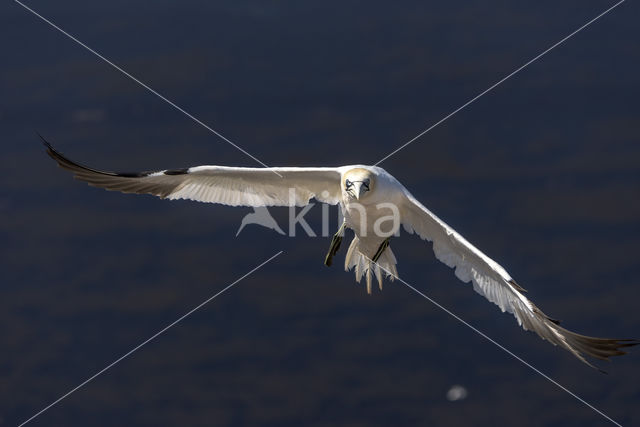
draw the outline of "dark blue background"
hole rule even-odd
[[[330,239],[283,236],[253,225],[234,237],[245,209],[109,193],[75,182],[46,156],[34,131],[42,133],[69,157],[99,168],[126,171],[173,168],[202,164],[257,166],[253,161],[11,1],[0,5],[0,140],[2,144],[0,206],[0,425],[21,422],[279,250],[280,257],[33,421],[33,425],[499,425],[600,425],[606,420],[396,281],[370,296],[341,268],[342,255],[331,270],[322,263]],[[270,165],[336,165],[375,162],[613,4],[609,1],[529,2],[476,1],[426,2],[163,1],[49,2],[32,0],[26,3]],[[627,1],[608,15],[382,164],[425,204],[508,270],[542,309],[576,331],[599,336],[639,337],[640,153],[639,139],[640,5]],[[640,352],[613,360],[607,377],[518,327],[514,319],[480,297],[433,258],[431,247],[411,235],[392,242],[402,277],[624,425],[640,424]],[[444,395],[453,384],[461,384],[469,390],[468,399],[449,403]],[[285,228],[287,209],[275,209],[276,217]],[[309,217],[318,232],[320,208]]]

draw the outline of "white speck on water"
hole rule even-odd
[[[449,401],[456,401],[463,400],[467,397],[468,393],[466,388],[460,385],[454,385],[447,391],[446,396]]]

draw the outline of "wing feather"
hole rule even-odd
[[[84,166],[69,159],[64,156],[43,139],[48,153],[61,167],[74,173],[75,178],[86,182],[93,186],[126,193],[149,194],[168,199],[184,199],[235,206],[304,206],[313,198],[328,204],[337,204],[340,199],[340,171],[336,168],[295,168],[291,167],[273,168],[249,168],[214,166],[200,166],[183,169],[135,173],[118,173],[101,171]]]
[[[534,332],[544,339],[569,351],[576,357],[588,365],[598,369],[585,359],[585,355],[607,361],[609,357],[625,354],[622,348],[640,344],[639,340],[626,340],[592,337],[578,334],[560,326],[558,321],[547,316],[524,295],[525,290],[514,281],[504,268],[479,250],[415,199],[407,190],[403,189],[405,194],[402,223],[406,231],[410,233],[416,232],[422,239],[433,242],[433,248],[436,258],[455,270],[455,275],[464,282],[472,282],[474,290],[498,306],[502,311],[512,313],[522,328]]]

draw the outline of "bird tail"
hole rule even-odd
[[[348,271],[354,269],[357,282],[359,283],[364,275],[366,275],[367,291],[370,295],[372,291],[372,276],[375,275],[379,285],[379,289],[382,290],[382,283],[383,275],[387,277],[392,281],[397,277],[397,272],[396,265],[397,261],[390,247],[387,247],[375,264],[370,257],[364,254],[360,251],[361,247],[361,243],[359,238],[355,236],[348,249],[345,259],[345,270]]]

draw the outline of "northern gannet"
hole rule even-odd
[[[524,295],[525,290],[517,284],[505,269],[474,246],[414,198],[403,185],[383,169],[376,166],[356,165],[337,167],[294,167],[254,168],[215,166],[203,166],[138,173],[118,173],[99,171],[71,161],[58,152],[43,138],[48,154],[63,168],[73,172],[74,177],[94,186],[125,193],[149,194],[168,199],[184,199],[235,206],[263,207],[272,206],[306,206],[313,197],[323,203],[340,206],[345,220],[333,239],[324,263],[329,266],[338,250],[346,228],[353,229],[355,236],[348,249],[345,260],[345,271],[354,268],[357,282],[366,275],[367,291],[371,293],[372,274],[376,277],[381,290],[383,274],[392,280],[397,276],[396,259],[389,245],[390,238],[398,233],[400,225],[410,234],[415,232],[424,240],[432,242],[436,258],[455,270],[455,275],[465,283],[472,282],[474,290],[498,306],[502,311],[512,313],[522,328],[536,333],[542,338],[569,351],[580,360],[594,368],[584,355],[603,360],[626,353],[620,349],[639,344],[638,340],[613,339],[593,337],[578,334],[559,326],[559,322],[546,315]]]

